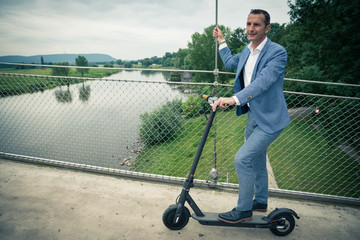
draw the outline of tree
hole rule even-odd
[[[177,54],[176,52],[170,53],[171,52],[166,52],[164,56],[163,57],[161,62],[162,66],[167,67],[171,67],[175,66],[175,59]]]
[[[322,80],[326,81],[350,83],[359,83],[360,73],[359,75],[360,62],[358,55],[360,51],[360,21],[357,20],[360,13],[360,0],[351,1],[331,0],[296,0],[294,1],[288,0],[288,4],[291,10],[289,11],[291,22],[285,40],[289,58],[298,59],[298,62],[290,62],[289,67],[292,68],[298,63],[302,67],[307,67],[315,64],[323,73]]]
[[[116,62],[117,65],[122,65],[123,63],[124,62],[120,59],[119,58]]]
[[[272,23],[270,24],[271,28],[268,34],[267,33],[267,37],[273,41],[282,45],[282,43],[283,39],[282,39],[286,32],[285,31],[286,25],[284,24],[280,25],[279,23]]]
[[[153,64],[152,63],[152,62],[150,58],[146,58],[142,60],[141,59],[141,63],[144,67],[148,67]]]
[[[185,65],[187,64],[185,60],[185,59],[188,55],[189,54],[189,50],[187,49],[179,49],[176,55],[175,62],[175,67],[181,69],[188,69],[189,66]]]
[[[158,56],[154,56],[150,58],[152,59],[150,60],[154,63],[152,64],[160,64],[161,58],[156,57]]]
[[[88,62],[86,58],[84,56],[80,56],[80,54],[75,60],[76,66],[88,66]],[[84,75],[84,73],[88,73],[89,71],[89,69],[81,68],[77,68],[76,70],[81,73],[82,78]]]
[[[127,68],[131,68],[132,67],[132,63],[128,61],[124,62],[124,67]]]
[[[360,75],[358,70],[360,66],[359,51],[360,53],[360,21],[357,20],[360,13],[360,0],[351,1],[337,0],[288,0],[288,4],[290,8],[290,16],[291,22],[286,28],[286,32],[281,38],[283,46],[287,49],[288,55],[287,76],[321,81],[359,84]],[[323,135],[328,138],[329,142],[333,141],[333,135],[340,136],[344,137],[336,140],[343,145],[347,137],[350,140],[359,138],[359,131],[360,113],[359,102],[345,99],[321,99],[315,103],[313,103],[305,97],[305,103],[311,105],[320,106],[322,110],[322,117],[317,120],[316,125],[320,128]],[[360,94],[357,88],[348,88],[333,86],[319,86],[318,84],[310,85],[308,84],[298,89],[300,91],[318,93],[323,93],[331,95],[360,96]],[[299,84],[293,84],[293,87],[299,88]],[[340,112],[344,114],[337,114]]]
[[[200,34],[197,32],[192,35],[192,41],[188,43],[190,63],[194,69],[203,70],[214,70],[215,66],[215,41],[212,35],[213,30],[215,26],[213,25],[204,29],[204,32]],[[214,82],[214,75],[210,73],[211,74],[200,73],[196,73],[194,79],[198,82]],[[220,26],[226,39],[228,39],[230,35],[230,29],[223,26]],[[225,83],[229,81],[229,77],[221,74],[217,80],[221,83]],[[220,59],[218,61],[218,67],[220,71],[225,71],[225,68]]]
[[[244,47],[249,43],[246,32],[246,29],[238,28],[231,33],[231,34],[228,40],[227,39],[227,44],[232,52],[232,53],[236,54],[240,52],[243,48]]]
[[[44,60],[42,56],[41,57],[41,65],[45,65],[44,64]],[[44,69],[44,67],[43,66],[40,68]]]
[[[55,67],[53,68],[52,69],[52,75],[57,76],[68,76],[69,72],[70,72],[70,68],[62,67]],[[57,63],[54,65],[58,65],[69,66],[69,63],[67,62],[60,62],[62,63]]]

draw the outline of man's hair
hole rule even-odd
[[[265,26],[269,25],[270,23],[270,16],[268,12],[264,10],[260,9],[252,9],[249,15],[252,14],[263,14],[265,18]]]

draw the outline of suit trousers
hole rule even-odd
[[[255,192],[255,199],[258,203],[267,204],[268,198],[268,175],[266,165],[266,154],[268,146],[279,136],[283,129],[280,130],[274,133],[266,133],[258,126],[252,116],[251,111],[249,111],[248,114],[247,124],[245,132],[245,142],[238,151],[234,160],[235,170],[236,170],[239,182],[239,195],[236,209],[242,211],[247,211],[252,210],[252,202]]]

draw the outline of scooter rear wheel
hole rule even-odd
[[[275,223],[274,225],[270,230],[272,233],[278,236],[285,236],[291,233],[293,230],[295,226],[295,222],[294,218],[291,214],[287,213],[282,213],[275,215],[271,220],[272,222],[275,221]]]
[[[168,228],[172,230],[177,230],[181,229],[186,226],[189,220],[190,216],[190,212],[184,205],[183,210],[183,212],[180,217],[177,223],[174,223],[174,217],[177,209],[175,204],[172,206],[171,206],[166,210],[165,211],[162,218],[164,225]]]

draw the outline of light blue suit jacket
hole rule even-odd
[[[234,85],[234,94],[239,100],[241,105],[237,107],[237,116],[247,112],[247,102],[249,104],[253,118],[261,129],[268,133],[273,133],[286,127],[290,122],[286,103],[283,92],[283,85],[287,55],[286,50],[280,45],[273,42],[268,39],[256,62],[250,84],[244,89],[243,70],[250,53],[249,47],[245,47],[239,54],[233,56],[229,48],[225,47],[219,51],[221,57],[224,64],[227,69],[237,69]]]

